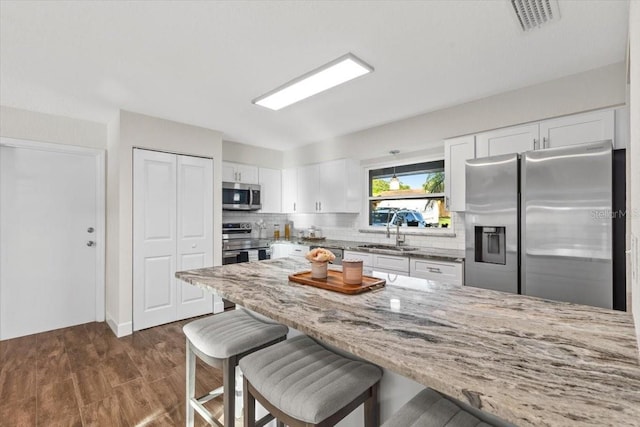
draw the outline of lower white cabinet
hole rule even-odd
[[[295,257],[304,259],[305,255],[309,252],[310,248],[308,245],[302,245],[291,243],[275,243],[271,245],[271,258],[273,259],[287,257]]]
[[[418,258],[410,258],[410,277],[417,277],[425,279],[434,280],[450,284],[463,285],[463,263],[457,262],[438,261]]]
[[[374,269],[387,272],[391,272],[404,275],[409,275],[409,258],[402,256],[396,256],[377,254],[373,254],[373,265]]]

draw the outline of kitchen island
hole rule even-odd
[[[467,287],[454,286],[420,279],[384,274],[387,284],[384,290],[351,296],[289,282],[288,275],[308,268],[308,263],[289,258],[252,262],[175,273],[179,279],[217,293],[222,297],[298,330],[314,338],[377,364],[386,369],[425,385],[520,426],[554,425],[627,426],[640,425],[640,373],[639,356],[632,316],[628,313]],[[400,310],[392,310],[389,303],[391,298],[400,300]]]

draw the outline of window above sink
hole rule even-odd
[[[445,208],[444,197],[444,160],[398,165],[375,169],[370,169],[368,173],[368,224],[371,228],[393,226],[399,225],[410,230],[442,228],[449,228],[451,223],[450,214]]]

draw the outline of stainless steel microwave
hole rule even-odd
[[[222,182],[223,200],[223,210],[257,210],[261,209],[261,192],[260,185],[229,182]]]

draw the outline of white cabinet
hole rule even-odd
[[[175,271],[193,269],[213,265],[213,161],[208,159],[136,149],[133,156],[134,165],[133,174],[133,329],[137,330],[213,312],[213,299],[210,293],[176,279]]]
[[[614,110],[609,110],[575,115],[544,121],[540,123],[541,148],[549,148],[601,141],[604,140],[614,140],[615,123]]]
[[[397,256],[378,254],[373,254],[373,266],[374,270],[395,273],[405,275],[409,275],[409,258],[404,256]]]
[[[447,210],[452,211],[465,211],[465,162],[466,160],[475,158],[475,135],[469,135],[450,139],[444,141],[445,155],[445,201]]]
[[[282,213],[297,213],[298,204],[297,201],[297,168],[291,168],[282,170]]]
[[[294,212],[301,213],[334,213],[359,212],[362,189],[360,183],[360,167],[356,162],[350,159],[341,159],[322,163],[304,166],[297,168],[296,175],[297,189],[296,204]]]
[[[225,182],[239,182],[251,184],[259,184],[258,167],[256,166],[227,162],[223,162],[222,179]]]
[[[271,258],[273,259],[287,257],[293,257],[300,258],[304,259],[305,255],[309,252],[310,246],[306,245],[302,245],[291,243],[274,243],[271,247]]]
[[[528,125],[512,127],[486,132],[476,135],[476,157],[478,158],[503,154],[520,153],[527,151],[587,143],[608,140],[614,142],[615,128],[615,110],[608,110],[581,114],[577,114],[559,118],[547,120]]]
[[[476,135],[476,157],[479,158],[504,154],[519,153],[531,150],[537,149],[539,140],[539,124],[532,124],[521,126],[512,127],[481,133]]]
[[[297,168],[297,213],[315,213],[319,211],[318,206],[318,201],[320,197],[319,180],[319,166],[314,164]]]
[[[352,251],[345,250],[343,254],[343,260],[363,261],[363,267],[373,267],[373,254],[360,252]]]
[[[265,213],[280,213],[282,210],[282,174],[281,170],[265,168],[259,168],[258,174],[259,176],[259,183],[261,187],[261,201],[262,207],[260,212]]]
[[[410,260],[410,276],[415,277],[443,282],[463,286],[463,264],[459,262],[438,261],[412,257]]]

